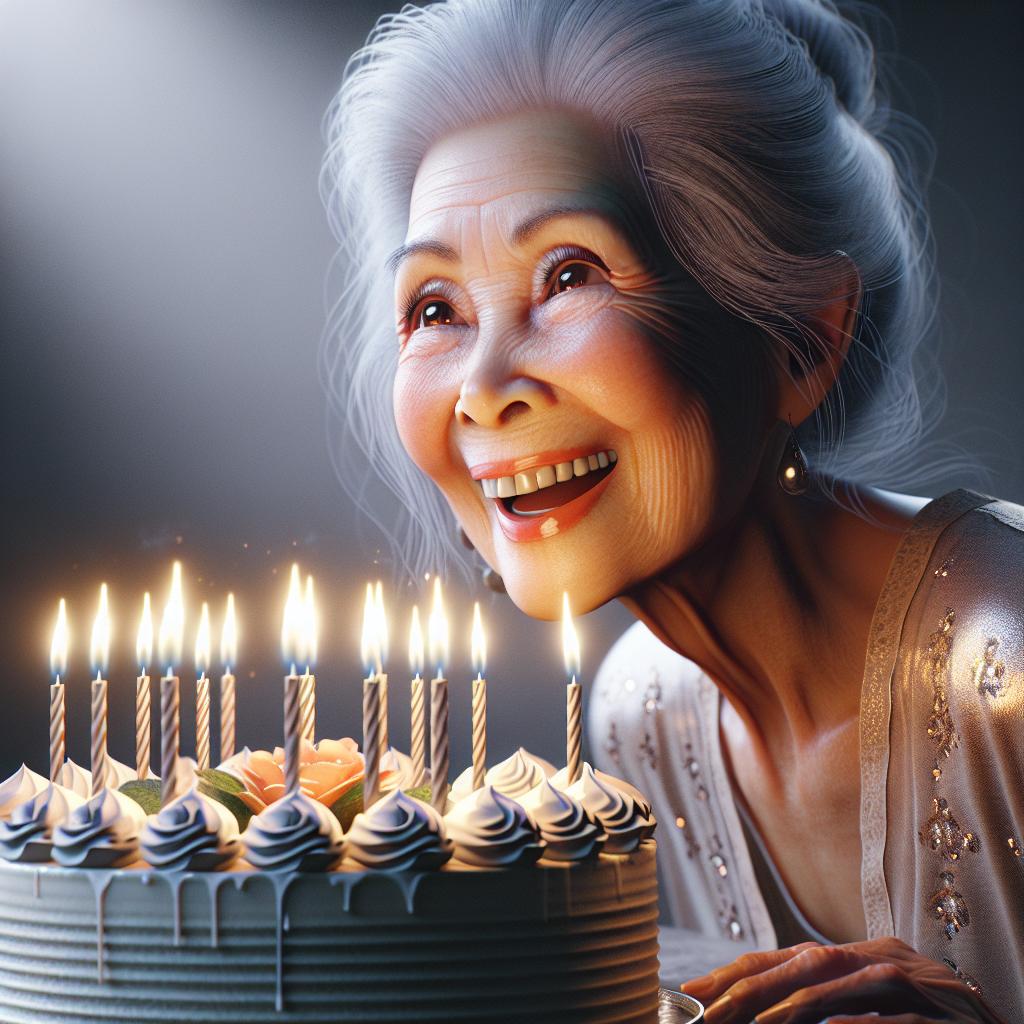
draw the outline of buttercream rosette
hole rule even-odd
[[[15,772],[0,784],[0,820],[7,818],[15,808],[22,804],[31,797],[45,788],[49,784],[49,780],[30,769],[24,763]]]
[[[385,794],[397,790],[407,790],[414,787],[417,782],[411,757],[395,748],[389,746],[387,750],[382,753],[380,760],[380,772],[381,776],[380,787],[381,793]]]
[[[0,822],[0,858],[10,861],[36,863],[50,860],[52,856],[52,835],[54,828],[65,821],[71,811],[85,802],[72,791],[53,783],[47,785],[13,808],[8,816]]]
[[[138,854],[140,833],[146,822],[146,815],[138,803],[115,790],[105,788],[96,796],[71,809],[65,821],[53,829],[53,857],[60,865],[68,867],[105,868],[118,867],[134,861]]]
[[[194,787],[148,818],[141,835],[141,852],[144,860],[158,870],[179,871],[212,871],[226,868],[238,858],[241,852],[241,843],[237,820],[222,804],[201,795]]]
[[[533,789],[547,778],[554,774],[554,768],[549,763],[520,747],[513,755],[490,768],[485,775],[485,785],[491,785],[504,795],[515,799]],[[473,770],[471,765],[459,775],[452,785],[449,795],[450,804],[456,804],[473,792]]]
[[[486,785],[460,801],[445,815],[445,824],[448,835],[455,845],[455,857],[464,863],[484,867],[519,867],[533,865],[543,854],[545,845],[533,820],[518,802],[495,789],[493,785]]]
[[[346,836],[346,854],[365,867],[383,871],[430,870],[438,868],[452,857],[455,846],[447,836],[443,818],[433,807],[399,790],[395,790],[375,803],[370,809],[356,816]]]
[[[563,791],[576,800],[597,819],[607,836],[603,853],[627,853],[636,849],[642,841],[653,833],[656,823],[648,803],[638,799],[629,791],[612,783],[620,782],[608,776],[600,778],[589,764],[584,762],[580,779]]]
[[[256,868],[276,872],[302,871],[311,872],[328,870],[342,858],[343,836],[341,826],[336,817],[321,803],[299,792],[288,794],[262,810],[251,819],[243,837],[246,860]]]
[[[544,857],[551,860],[568,861],[580,861],[597,854],[606,840],[605,832],[592,813],[582,806],[580,802],[566,792],[557,790],[549,778],[545,780],[518,800],[537,826],[541,837],[545,841]]]

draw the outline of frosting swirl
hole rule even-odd
[[[553,860],[570,861],[582,860],[598,852],[606,840],[603,830],[592,814],[570,795],[555,788],[550,779],[546,779],[518,801],[535,822],[546,845],[544,852],[545,857]]]
[[[380,759],[381,782],[380,782],[381,792],[386,794],[394,790],[405,790],[413,787],[415,783],[412,759],[406,754],[390,746],[382,755]]]
[[[269,871],[324,871],[335,865],[341,857],[343,837],[340,824],[335,816],[322,804],[298,792],[288,794],[265,808],[251,819],[243,837],[246,849],[245,857],[254,867]]]
[[[425,870],[438,868],[450,859],[455,848],[447,836],[443,819],[433,807],[399,790],[395,791],[377,802],[367,811],[356,816],[346,837],[347,854],[365,867],[386,871]]]
[[[231,864],[241,854],[241,843],[236,819],[227,809],[217,802],[203,796],[193,788],[148,818],[141,837],[142,857],[156,869],[176,871],[205,871],[221,869]]]
[[[535,824],[522,806],[489,784],[461,800],[445,817],[448,834],[455,845],[455,857],[462,862],[483,867],[502,867],[527,866],[536,862],[544,851],[544,843]]]
[[[72,809],[63,823],[53,830],[53,857],[60,865],[71,867],[116,867],[133,861],[138,854],[140,832],[146,820],[146,814],[137,803],[115,790],[105,789],[96,796]]]
[[[603,849],[607,853],[626,853],[636,849],[640,842],[651,834],[656,823],[646,802],[641,803],[631,794],[598,777],[590,765],[584,762],[581,778],[564,792],[579,801],[587,811],[593,814],[608,836]]]
[[[521,747],[512,756],[490,768],[485,774],[485,785],[491,785],[499,792],[508,797],[515,799],[531,790],[545,780],[551,773],[545,770],[545,763]],[[454,804],[472,794],[472,767],[468,767],[454,782],[450,791],[450,802]]]
[[[14,809],[34,795],[47,787],[49,780],[30,769],[23,763],[20,768],[3,782],[0,786],[0,819],[7,819]]]
[[[50,860],[52,851],[52,833],[54,828],[65,820],[71,809],[82,805],[83,800],[71,791],[56,784],[50,783],[13,809],[7,819],[0,822],[0,858],[11,861],[37,862]]]
[[[59,782],[63,787],[71,790],[84,800],[90,799],[91,791],[91,772],[76,763],[72,759],[68,758],[61,767]]]

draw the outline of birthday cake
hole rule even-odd
[[[75,765],[54,782],[23,768],[0,786],[0,1012],[4,1024],[94,1024],[98,1022],[387,1022],[418,1021],[646,1022],[657,1019],[658,963],[654,819],[649,805],[635,789],[584,764],[577,782],[523,750],[488,771],[484,786],[473,789],[468,773],[455,780],[443,815],[405,784],[402,755],[387,751],[379,800],[348,818],[360,757],[351,741],[325,741],[307,750],[301,788],[283,793],[269,752],[244,752],[216,771],[198,774],[174,801],[146,810],[146,784],[108,774],[111,784],[92,796],[87,773]],[[313,769],[325,762],[347,765],[341,783]]]

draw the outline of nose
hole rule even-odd
[[[490,358],[476,361],[463,381],[455,408],[456,421],[462,425],[474,424],[479,426],[496,427],[505,425],[532,412],[536,412],[554,403],[554,394],[546,384],[517,370],[503,367],[500,360]]]

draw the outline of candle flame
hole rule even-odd
[[[93,669],[99,679],[105,674],[108,666],[111,635],[111,627],[108,596],[108,588],[106,583],[101,583],[98,607],[92,630],[90,644],[90,661]]]
[[[194,652],[196,670],[200,677],[205,676],[209,668],[211,656],[211,635],[209,608],[208,604],[205,600],[202,604],[199,624],[197,630]]]
[[[180,562],[174,561],[172,569],[172,579],[168,599],[164,609],[158,636],[158,654],[161,664],[167,667],[167,675],[173,675],[173,666],[181,660],[184,637],[184,607],[182,587],[182,571]]]
[[[59,682],[61,676],[66,674],[69,642],[69,631],[65,598],[60,598],[57,617],[52,636],[50,651],[50,664],[51,672]]]
[[[154,631],[153,624],[150,594],[147,590],[144,594],[142,612],[136,640],[136,660],[143,676],[152,658]]]
[[[409,639],[409,657],[410,669],[415,676],[422,676],[424,661],[424,643],[418,607],[414,605],[412,611]]]
[[[381,665],[379,671],[383,671],[383,665],[387,663],[389,650],[389,636],[383,598],[382,582],[377,580],[374,591],[374,609],[376,624],[377,640],[379,647],[379,658]]]
[[[282,656],[286,665],[291,665],[294,675],[295,666],[301,662],[306,652],[306,631],[304,627],[304,601],[298,564],[293,564],[291,569],[289,587],[284,611],[281,636]]]
[[[365,592],[360,650],[362,662],[367,674],[367,678],[371,677],[376,672],[382,671],[377,612],[373,585],[368,581]]]
[[[305,586],[303,607],[304,659],[307,669],[311,669],[317,660],[319,623],[314,596],[314,583],[312,575],[307,575]]]
[[[572,620],[568,593],[563,591],[563,610],[562,633],[563,658],[567,675],[571,676],[574,682],[580,671],[581,657],[579,639]]]
[[[473,668],[479,678],[483,677],[486,666],[486,638],[483,626],[479,602],[474,602],[473,617],[471,636],[471,656]]]
[[[437,674],[439,678],[443,677],[444,665],[448,661],[449,645],[449,630],[442,597],[441,582],[439,577],[435,575],[434,580],[432,607],[428,619],[428,642],[430,663],[437,666]]]
[[[231,669],[237,662],[237,628],[234,593],[228,593],[227,598],[225,616],[221,636],[220,653],[221,661],[225,669],[225,673],[230,674]]]

